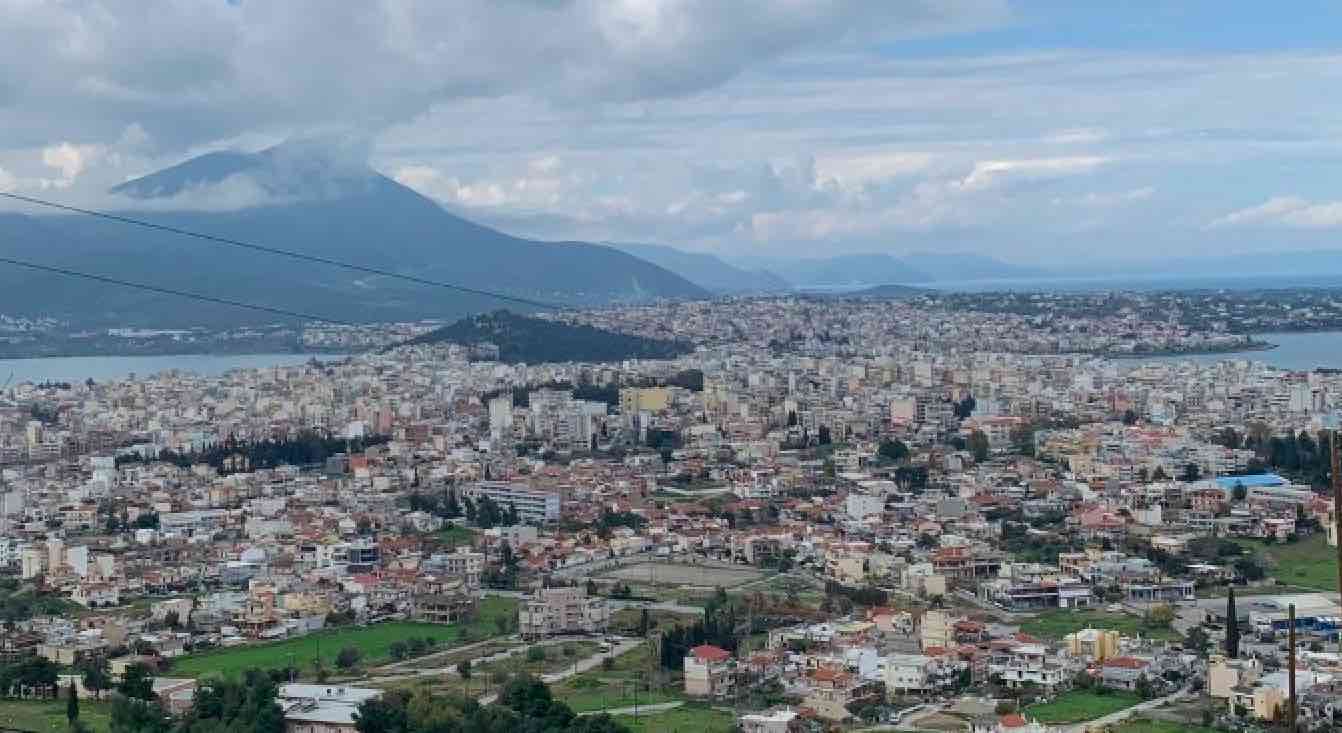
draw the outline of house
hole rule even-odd
[[[1136,689],[1139,678],[1146,674],[1150,665],[1149,661],[1129,656],[1119,656],[1105,660],[1102,665],[1101,672],[1101,681],[1107,687],[1132,691]]]
[[[851,707],[858,704],[881,702],[883,697],[881,683],[864,680],[854,673],[832,666],[822,666],[811,671],[808,678],[809,690],[801,705],[814,711],[817,716],[832,721],[841,722],[852,717]]]
[[[684,685],[685,693],[690,696],[708,698],[725,696],[734,689],[734,666],[731,653],[717,646],[705,644],[690,649],[684,660]]]
[[[383,690],[329,685],[297,684],[284,684],[279,687],[277,701],[284,715],[285,733],[357,733],[354,716],[360,703],[381,696]]]

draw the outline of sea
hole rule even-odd
[[[222,355],[101,356],[67,357],[52,357],[0,360],[0,383],[82,382],[91,379],[96,382],[121,380],[133,375],[140,378],[171,370],[187,371],[202,376],[217,376],[233,369],[299,365],[315,358],[326,361],[343,359],[344,355],[279,353],[275,354]]]
[[[1206,354],[1144,357],[1120,360],[1136,364],[1187,361],[1209,364],[1221,361],[1242,359],[1264,363],[1279,368],[1297,371],[1307,371],[1319,368],[1342,369],[1342,332],[1266,333],[1253,334],[1256,339],[1277,345],[1274,349]]]

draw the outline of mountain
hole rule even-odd
[[[610,246],[666,269],[708,290],[720,293],[774,293],[789,290],[790,286],[785,280],[763,269],[747,269],[734,266],[711,254],[689,252],[668,246],[645,244],[614,244]]]
[[[867,254],[841,255],[822,259],[804,259],[781,262],[772,270],[799,287],[821,287],[852,286],[926,282],[931,279],[927,274],[890,255],[873,253]]]
[[[944,281],[1044,277],[1052,273],[1044,269],[1013,264],[987,256],[968,253],[939,253],[921,252],[911,254],[900,258],[907,266],[924,273],[933,281]]]
[[[608,331],[585,325],[576,325],[519,315],[505,309],[466,318],[413,339],[410,344],[452,343],[476,347],[487,345],[497,349],[496,360],[509,363],[582,362],[615,362],[627,359],[668,359],[690,352],[693,347],[687,343],[652,339]]]
[[[586,305],[664,298],[705,298],[709,292],[672,272],[611,247],[578,242],[539,242],[514,237],[453,215],[434,202],[358,163],[346,162],[302,146],[283,146],[258,153],[213,153],[117,186],[114,192],[130,202],[123,214],[165,225],[549,303]],[[0,214],[0,239],[11,256],[132,281],[356,322],[458,317],[502,306],[497,298],[411,283],[281,256],[256,253],[86,216],[31,216]],[[79,324],[175,326],[275,322],[277,317],[102,284],[78,283],[56,276],[0,267],[0,313],[54,315]],[[253,204],[222,212],[198,208],[240,198]],[[194,210],[166,210],[189,202]]]
[[[888,284],[840,294],[844,298],[866,298],[876,300],[892,300],[920,296],[935,292],[930,288],[926,288],[906,285]]]

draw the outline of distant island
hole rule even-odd
[[[660,340],[608,331],[585,325],[579,325],[519,315],[506,310],[500,310],[467,318],[407,341],[408,345],[451,343],[474,348],[476,358],[512,363],[576,362],[610,362],[628,359],[670,359],[690,352],[694,347],[687,342]]]

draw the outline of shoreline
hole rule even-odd
[[[344,358],[363,353],[346,350],[316,351],[244,350],[239,351],[142,352],[84,353],[65,353],[18,355],[0,355],[0,362],[16,361],[35,361],[47,359],[111,359],[134,358],[189,358],[194,357],[213,358],[271,356],[308,356],[313,357],[332,356]]]
[[[1187,356],[1212,356],[1220,354],[1235,354],[1249,352],[1267,352],[1280,348],[1280,344],[1265,342],[1258,342],[1231,348],[1215,349],[1167,350],[1136,353],[1083,352],[1106,358],[1126,360],[1134,360],[1154,358],[1175,358]]]

